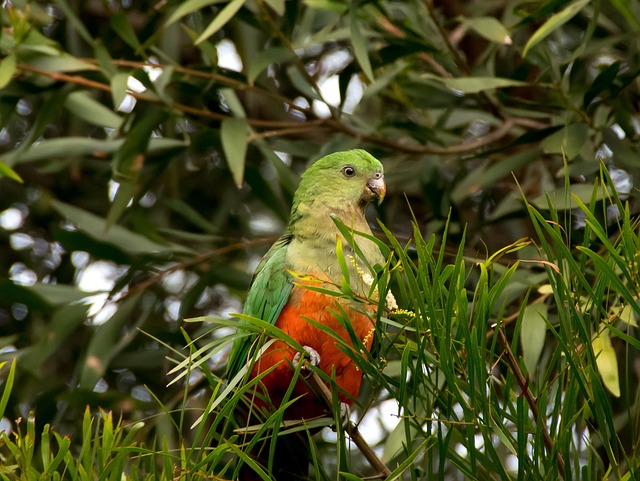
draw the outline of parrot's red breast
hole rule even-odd
[[[276,322],[276,326],[302,345],[315,349],[321,356],[319,367],[330,376],[334,370],[336,383],[346,394],[340,392],[340,400],[350,405],[358,395],[363,375],[351,358],[338,347],[336,339],[310,323],[304,318],[309,318],[332,329],[353,347],[348,333],[332,313],[339,310],[336,298],[299,286],[295,286],[287,303],[283,308]],[[276,365],[278,366],[261,380],[272,406],[279,406],[290,384],[292,376],[292,361],[297,352],[281,341],[275,341],[262,355],[252,368],[252,378]],[[285,412],[288,419],[310,418],[325,415],[326,407],[308,388],[304,381],[298,380],[291,397],[304,396]],[[367,350],[371,347],[374,327],[370,317],[351,309],[348,315],[354,332],[364,343]],[[257,401],[258,407],[266,407],[262,401]]]

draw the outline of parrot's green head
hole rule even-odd
[[[294,197],[294,208],[301,203],[318,205],[318,201],[330,209],[347,210],[358,208],[363,209],[368,203],[373,201],[382,202],[386,192],[383,166],[378,160],[364,150],[350,150],[330,154],[320,159],[313,164],[303,173],[300,184]]]

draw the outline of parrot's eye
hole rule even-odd
[[[356,172],[355,168],[349,165],[347,165],[341,169],[341,171],[345,177],[350,178],[355,176],[356,174]]]

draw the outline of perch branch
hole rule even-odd
[[[382,462],[361,435],[357,427],[354,423],[347,421],[344,426],[346,432],[371,465],[379,472],[381,477],[383,476],[387,477],[392,474],[388,467]],[[329,411],[332,411],[332,395],[329,389],[316,372],[312,372],[309,381],[314,390],[320,397],[327,407]]]

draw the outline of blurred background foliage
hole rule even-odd
[[[375,213],[401,241],[410,238],[413,214],[423,235],[441,234],[450,215],[450,234],[442,250],[454,254],[466,227],[466,257],[484,258],[524,237],[538,238],[522,195],[545,212],[552,204],[567,235],[580,238],[589,218],[576,202],[591,203],[594,179],[608,177],[633,216],[638,212],[633,178],[638,178],[640,10],[637,1],[494,1],[188,0],[58,0],[50,1],[4,0],[0,48],[0,352],[4,360],[18,356],[15,384],[1,426],[6,430],[33,410],[38,427],[51,422],[60,433],[78,433],[86,405],[112,410],[129,422],[154,417],[146,429],[168,434],[171,420],[158,413],[158,400],[169,409],[180,406],[187,388],[191,405],[202,408],[209,396],[198,385],[168,384],[172,349],[181,349],[187,336],[194,339],[207,331],[201,324],[183,324],[183,318],[202,316],[224,318],[239,310],[256,262],[283,229],[298,176],[309,162],[329,152],[357,147],[367,149],[385,164],[389,196]],[[509,302],[522,303],[528,290],[545,282],[538,264],[523,265]],[[604,225],[615,223],[622,211],[604,200],[597,219]],[[628,390],[637,381],[638,355],[616,351],[636,376],[624,379]],[[506,260],[538,258],[538,251],[532,245],[506,255]],[[212,372],[224,372],[224,353],[208,361]],[[585,245],[597,250],[604,241],[592,233]]]

